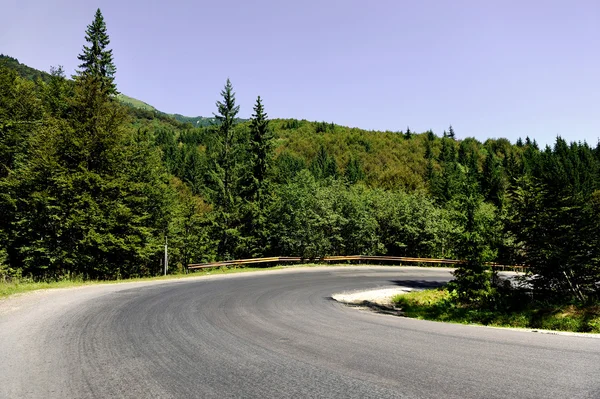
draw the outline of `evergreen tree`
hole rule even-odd
[[[311,171],[316,179],[324,179],[330,177],[337,178],[338,175],[337,164],[334,158],[329,155],[325,147],[321,145],[318,151],[316,156],[313,160],[311,164]]]
[[[273,138],[267,117],[260,96],[258,96],[250,123],[249,149],[248,147],[249,165],[245,172],[245,177],[242,189],[242,193],[245,200],[241,207],[242,219],[242,230],[238,252],[242,256],[263,256],[267,250],[268,242],[267,237],[269,233],[265,230],[266,220],[266,210],[268,203],[266,194],[267,190],[268,176],[271,166],[272,158]]]
[[[430,190],[440,203],[444,203],[451,200],[457,194],[462,190],[461,186],[465,178],[465,168],[460,165],[456,160],[456,142],[445,136],[442,140],[442,147],[440,153],[439,160],[441,169],[440,173],[434,173],[433,176]],[[433,170],[433,164],[430,169]]]
[[[69,100],[69,119],[51,119],[30,140],[31,157],[21,163],[7,183],[11,192],[18,193],[21,200],[14,208],[10,223],[9,259],[12,264],[37,277],[56,278],[74,274],[86,278],[111,278],[155,274],[160,249],[167,227],[170,209],[169,191],[157,149],[151,145],[148,133],[142,129],[132,132],[126,129],[124,109],[101,91],[97,80],[84,78],[77,81],[73,98]]]
[[[431,129],[426,132],[427,141],[432,142],[435,140],[436,136],[432,130]]]
[[[49,80],[43,87],[42,97],[47,112],[52,116],[58,118],[66,118],[69,108],[67,100],[73,96],[73,82],[66,79],[62,65],[57,68],[51,67],[51,72]]]
[[[261,195],[268,176],[268,172],[271,164],[273,145],[273,136],[269,126],[269,121],[265,112],[260,96],[258,96],[254,109],[250,124],[250,144],[249,148],[250,158],[250,169],[252,173],[250,186],[248,192],[248,197],[256,201],[260,201]]]
[[[429,131],[427,136],[427,139],[425,143],[425,159],[427,162],[425,178],[431,192],[433,193],[435,190],[434,183],[435,175],[434,162],[433,145],[433,141],[434,140],[430,139],[434,132]],[[429,133],[431,132],[431,136]]]
[[[239,141],[236,136],[236,117],[239,111],[239,106],[235,106],[235,95],[231,81],[227,79],[225,87],[221,92],[222,100],[215,102],[219,113],[214,115],[218,122],[211,147],[211,158],[213,170],[211,171],[211,175],[214,185],[216,203],[226,211],[230,211],[234,202],[235,190],[237,182],[237,173],[242,166],[238,161],[240,155]]]
[[[363,170],[362,165],[359,159],[353,156],[349,161],[346,167],[345,174],[346,179],[350,184],[354,184],[359,181],[364,180],[365,174]]]
[[[449,127],[448,136],[450,139],[455,140],[455,133],[453,128],[451,124]]]
[[[225,87],[221,92],[222,100],[216,102],[218,113],[214,115],[219,124],[214,127],[214,135],[209,146],[209,155],[210,165],[209,178],[211,185],[213,203],[217,212],[215,228],[217,230],[216,234],[219,238],[218,255],[226,259],[233,257],[240,236],[239,225],[239,219],[235,207],[239,200],[239,179],[241,171],[245,166],[243,162],[244,153],[242,143],[237,134],[236,127],[236,117],[240,109],[235,103],[235,95],[231,81],[227,79]]]
[[[480,183],[484,197],[488,201],[501,208],[504,195],[504,184],[502,176],[500,163],[496,156],[492,153],[488,153],[485,159]]]
[[[485,262],[491,260],[494,256],[490,248],[492,227],[496,218],[495,211],[486,208],[478,191],[478,187],[468,180],[463,186],[463,191],[458,197],[457,206],[462,224],[462,232],[459,239],[457,255],[464,263],[459,264],[454,273],[455,278],[448,287],[456,293],[458,301],[465,304],[476,305],[482,303],[488,294],[491,286],[491,273]]]
[[[182,168],[182,161],[186,158],[181,156],[181,152],[178,148],[178,144],[176,140],[174,132],[166,129],[158,129],[155,134],[155,143],[162,151],[162,160],[166,167],[168,172],[179,177],[181,177],[180,173]]]
[[[111,95],[118,94],[114,80],[114,76],[116,72],[116,68],[113,62],[113,58],[112,49],[107,48],[110,42],[103,16],[99,8],[97,9],[94,20],[87,28],[85,38],[89,46],[84,45],[83,52],[77,58],[82,62],[79,66],[78,76],[91,77],[100,81],[100,89]]]
[[[193,194],[197,195],[201,193],[204,187],[205,165],[205,159],[198,149],[197,145],[186,145],[183,146],[183,159],[182,178],[189,186]]]
[[[412,133],[409,127],[407,125],[407,129],[405,133],[404,132],[404,137],[407,141],[408,140],[412,137]]]

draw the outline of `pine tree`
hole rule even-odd
[[[451,124],[449,127],[448,136],[450,139],[455,140],[455,133],[453,128]]]
[[[345,176],[349,184],[354,184],[361,180],[365,180],[365,174],[361,163],[359,159],[353,156],[349,161],[346,167],[345,172]]]
[[[78,77],[90,77],[100,81],[100,88],[108,94],[113,95],[118,94],[114,81],[114,77],[116,70],[113,60],[112,49],[106,49],[110,42],[103,16],[100,9],[97,9],[94,20],[87,28],[85,38],[89,45],[83,47],[83,53],[77,57],[83,63],[79,65]]]
[[[457,203],[463,230],[459,237],[457,256],[465,262],[458,265],[453,274],[455,278],[449,285],[450,290],[456,291],[458,301],[465,304],[476,305],[481,304],[489,293],[491,278],[490,270],[485,264],[487,256],[490,256],[490,247],[491,239],[490,235],[495,214],[485,208],[477,185],[467,179],[463,187],[463,192],[459,194]]]
[[[212,157],[214,169],[212,174],[213,180],[217,185],[216,199],[225,210],[229,211],[233,203],[234,189],[237,182],[236,170],[242,165],[236,165],[236,159],[239,154],[235,133],[236,117],[239,111],[239,106],[235,106],[235,95],[231,81],[227,79],[225,87],[221,92],[222,100],[215,102],[219,113],[214,115],[219,123],[217,128],[212,150]]]
[[[250,125],[251,132],[250,143],[250,157],[252,177],[249,193],[251,198],[257,201],[260,201],[272,158],[273,140],[273,136],[269,126],[269,121],[265,112],[260,96],[258,96],[254,109]]]
[[[494,153],[488,153],[484,162],[480,183],[484,197],[487,201],[491,202],[499,208],[501,208],[504,195],[504,183],[502,177],[500,162]]]
[[[428,141],[432,142],[434,141],[436,137],[433,131],[431,129],[426,132],[426,136],[428,140]]]
[[[199,194],[202,190],[204,182],[205,166],[205,162],[196,145],[183,145],[183,163],[182,178],[189,186],[193,194]]]
[[[216,211],[216,231],[215,236],[219,237],[218,254],[223,258],[228,259],[233,256],[240,237],[238,214],[235,207],[239,200],[239,182],[240,172],[244,166],[243,160],[244,152],[236,131],[236,118],[240,107],[235,105],[235,94],[231,83],[228,78],[226,84],[221,92],[222,100],[216,102],[218,113],[214,115],[218,122],[214,132],[215,134],[208,148],[210,164],[209,178],[211,184],[213,205]]]
[[[325,147],[321,145],[318,151],[316,156],[313,160],[310,168],[312,172],[316,179],[322,179],[330,177],[337,178],[338,175],[337,164],[334,158],[329,155]]]
[[[269,124],[260,96],[258,96],[250,124],[250,131],[248,151],[248,166],[245,170],[244,177],[241,183],[241,194],[244,201],[241,207],[242,219],[242,225],[240,241],[237,251],[238,255],[254,257],[264,255],[268,245],[268,232],[266,228],[266,209],[268,205],[268,196],[264,195],[267,190],[267,178],[270,170],[272,159],[273,137]]]

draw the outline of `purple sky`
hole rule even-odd
[[[50,66],[63,65],[68,74],[73,73],[84,42],[84,32],[99,6],[104,14],[117,68],[116,79],[119,91],[147,102],[164,112],[210,116],[227,77],[231,77],[243,117],[249,117],[257,94],[262,97],[269,116],[332,121],[339,124],[377,130],[432,130],[439,135],[452,123],[458,138],[506,137],[512,141],[528,135],[543,145],[553,142],[558,133],[569,141],[585,140],[595,146],[600,136],[600,0],[461,1],[429,0],[304,0],[300,1],[266,0],[211,1],[99,0],[2,0],[0,19],[0,51],[38,69],[49,70]]]

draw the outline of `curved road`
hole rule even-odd
[[[545,334],[428,322],[384,315],[350,308],[331,300],[332,293],[398,285],[431,286],[451,279],[448,269],[401,267],[292,268],[288,269],[162,282],[106,285],[40,292],[0,301],[0,398],[144,398],[149,397],[172,398],[199,397],[230,398],[389,398],[600,398],[600,340],[594,338]]]

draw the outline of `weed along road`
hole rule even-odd
[[[103,285],[39,292],[0,301],[0,398],[230,398],[397,398],[600,398],[600,339],[437,323],[384,315],[348,307],[331,299],[332,293],[397,286],[429,287],[450,280],[449,270],[433,268],[393,267],[323,267],[290,269],[155,282]]]

